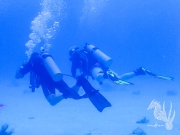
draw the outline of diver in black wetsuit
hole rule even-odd
[[[109,68],[112,62],[111,58],[110,58],[96,47],[95,46],[90,44],[86,44],[84,48],[80,49],[80,48],[76,46],[72,46],[69,50],[70,59],[69,59],[72,63],[71,68],[71,72],[73,77],[76,78],[77,74],[77,71],[79,71],[79,74],[83,75],[86,77],[90,76],[101,84],[103,84],[102,83],[104,79],[108,79],[112,81],[113,83],[123,85],[125,85],[134,84],[126,81],[134,77],[141,75],[146,75],[166,80],[172,80],[175,78],[171,77],[155,74],[146,69],[142,67],[139,68],[134,71],[126,73],[125,73],[120,76]]]
[[[32,72],[38,76],[39,76],[39,82],[42,88],[44,94],[47,100],[51,105],[55,105],[59,102],[65,98],[70,98],[70,97],[75,99],[79,99],[81,97],[76,93],[62,80],[56,82],[52,79],[50,75],[46,69],[40,56],[38,53],[33,53],[28,61],[22,65],[20,69],[16,72],[16,79],[22,78],[24,75],[28,73],[34,71]],[[55,94],[55,90],[56,88],[60,91],[59,92],[63,93],[63,95],[59,95]]]
[[[33,78],[34,74],[39,77],[39,84],[41,85],[43,92],[48,102],[53,106],[60,102],[61,100],[69,98],[72,98],[77,100],[83,98],[89,98],[95,107],[101,112],[106,107],[108,107],[112,105],[97,91],[99,90],[95,90],[92,86],[87,80],[84,76],[79,76],[75,85],[71,88],[65,83],[63,79],[62,79],[59,81],[54,81],[49,73],[46,68],[43,62],[41,55],[39,53],[33,52],[29,60],[21,66],[21,67],[16,73],[16,74],[15,78],[18,79],[25,77],[23,76],[30,72]],[[84,95],[86,96],[80,96],[77,92],[77,90],[82,86],[86,94]],[[58,89],[62,94],[58,95],[55,93],[55,89]],[[103,101],[100,101],[99,98],[103,99]]]
[[[72,62],[71,67],[71,73],[74,79],[75,78],[78,76],[78,70],[80,75],[84,75],[86,77],[90,76],[101,84],[102,84],[103,80],[105,79],[109,79],[113,82],[117,84],[125,85],[132,84],[132,83],[123,80],[125,80],[124,78],[120,78],[116,73],[109,68],[110,62],[111,64],[111,59],[103,53],[99,51],[96,57],[101,57],[100,59],[104,62],[99,62],[94,56],[93,54],[95,54],[94,52],[99,49],[95,47],[92,45],[86,44],[84,48],[80,49],[80,48],[76,46],[72,46],[69,50],[69,54],[70,56],[69,60]],[[92,46],[91,50],[87,47]],[[134,76],[134,72],[132,75],[132,73],[129,75]]]
[[[87,76],[91,76],[91,71],[92,67],[99,64],[98,61],[89,55],[89,53],[84,50],[86,49],[80,49],[79,47],[75,46],[74,46],[70,48],[69,52],[70,58],[68,59],[72,62],[71,71],[73,78],[76,78],[78,76],[77,73],[77,69],[81,70],[80,71],[80,75],[81,74],[87,77]]]

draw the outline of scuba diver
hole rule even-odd
[[[103,95],[99,93],[99,91],[92,87],[92,86],[84,76],[79,76],[75,85],[71,88],[64,82],[62,73],[60,71],[53,59],[52,56],[47,53],[41,53],[33,52],[29,60],[24,63],[17,71],[15,77],[17,79],[23,78],[27,73],[30,73],[30,88],[32,88],[32,92],[34,92],[35,88],[39,88],[40,84],[41,85],[43,92],[44,95],[48,102],[53,106],[55,105],[64,99],[71,98],[78,100],[84,98],[89,98],[89,99],[99,112],[102,112],[104,108],[108,107],[112,107],[110,103]],[[77,90],[81,87],[84,89],[85,93],[82,97],[77,92]],[[57,89],[61,94],[56,94],[55,90]]]
[[[136,76],[143,75],[147,75],[166,80],[173,80],[174,78],[166,76],[157,75],[142,67],[139,68],[132,72],[127,73],[123,74],[120,76],[109,68],[112,63],[112,59],[96,47],[94,45],[88,44],[86,43],[85,47],[81,49],[80,48],[76,46],[72,46],[69,50],[69,54],[70,56],[69,60],[72,62],[71,69],[71,73],[74,79],[76,77],[78,73],[83,75],[86,77],[90,76],[94,79],[99,82],[100,86],[101,85],[104,79],[108,79],[112,81],[113,83],[121,85],[132,85],[133,83],[125,81]]]

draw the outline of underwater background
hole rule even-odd
[[[171,100],[173,104],[173,108],[176,112],[174,128],[170,131],[161,127],[157,128],[153,128],[143,125],[142,129],[146,129],[148,135],[172,134],[176,135],[180,134],[180,124],[179,120],[180,116],[180,97],[179,93],[180,87],[180,61],[180,5],[180,0],[165,0],[167,1],[158,0],[86,0],[0,0],[0,63],[0,83],[1,87],[0,94],[0,104],[4,104],[7,106],[0,111],[0,124],[6,123],[10,124],[10,128],[14,128],[14,135],[27,134],[34,129],[39,130],[31,133],[31,135],[41,134],[46,135],[108,135],[112,134],[117,135],[127,135],[133,131],[137,127],[141,127],[134,122],[134,126],[130,127],[133,117],[137,120],[142,117],[146,116],[147,108],[152,100],[156,99],[162,103],[166,100],[168,107]],[[88,110],[78,110],[79,105],[77,102],[73,104],[73,100],[68,101],[68,103],[60,103],[55,107],[51,107],[40,92],[41,88],[34,93],[28,92],[29,78],[28,74],[24,79],[19,80],[15,80],[15,72],[24,61],[28,59],[28,54],[34,51],[40,51],[40,46],[45,46],[53,57],[63,73],[70,74],[69,48],[75,45],[82,48],[86,43],[93,44],[113,59],[112,69],[120,75],[134,70],[141,66],[146,68],[155,73],[170,76],[175,78],[174,82],[161,80],[154,78],[138,77],[129,81],[134,82],[137,86],[118,86],[107,82],[103,87],[92,80],[92,85],[99,89],[111,100],[115,107],[109,112],[100,114],[94,109],[95,114],[88,114]],[[61,129],[61,132],[53,128],[52,131],[46,127],[48,131],[42,131],[40,127],[43,123],[56,124],[57,120],[52,116],[56,114],[58,108],[66,119],[64,122],[69,121],[77,117],[76,122],[72,123],[70,128],[65,124],[68,131]],[[47,110],[46,113],[50,110],[48,116],[53,117],[52,121],[43,121],[44,116],[38,122],[42,121],[42,123],[33,127],[32,117],[37,118],[41,113],[41,102]],[[32,123],[17,121],[21,117],[18,112],[23,113],[32,109],[27,107],[33,104],[34,106],[32,116],[26,115]],[[134,101],[142,104],[144,112],[140,111],[138,116],[130,112],[136,108]],[[73,112],[75,108],[67,108],[67,104],[71,106],[72,104],[78,109],[77,113],[70,117],[68,112]],[[65,77],[65,81],[70,85],[75,84],[75,80],[69,77]],[[104,122],[110,121],[110,129],[106,126],[101,125],[104,119],[109,119]],[[7,109],[13,107],[14,114],[18,114],[18,117],[14,116],[11,120],[12,114]],[[90,129],[83,127],[85,130],[75,126],[80,125],[89,124]],[[101,118],[96,124],[90,118],[96,119]],[[87,103],[79,102],[85,109]],[[118,108],[118,104],[123,103],[123,108]],[[153,111],[148,111],[148,115],[152,115],[153,120]],[[25,127],[22,126],[29,124],[32,128]],[[128,121],[124,120],[128,114]],[[25,102],[29,105],[20,105]],[[25,111],[22,107],[26,106]],[[30,99],[33,97],[37,100]],[[85,114],[87,113],[88,121]],[[92,127],[97,124],[96,128]],[[141,108],[141,104],[137,105]],[[121,127],[117,126],[121,123]],[[118,116],[118,121],[115,116]],[[91,123],[86,122],[91,120]],[[83,131],[78,133],[81,129]],[[81,115],[83,119],[80,119]]]

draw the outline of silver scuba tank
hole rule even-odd
[[[104,73],[102,69],[103,68],[97,67],[93,67],[91,71],[93,77],[96,81],[101,82],[104,80]]]
[[[50,54],[46,53],[42,53],[41,56],[43,60],[44,65],[50,75],[55,82],[56,82],[60,81],[63,77],[63,76],[59,68],[55,62]]]
[[[86,48],[85,48],[88,53],[92,53],[92,55],[99,63],[108,68],[109,68],[109,67],[112,63],[112,59],[100,50],[93,45],[86,45]]]

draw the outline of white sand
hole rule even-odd
[[[103,86],[99,86],[96,82],[92,82],[93,86],[99,90],[111,103],[112,107],[105,109],[102,113],[98,112],[88,99],[77,100],[70,99],[64,100],[55,106],[50,106],[44,97],[41,88],[37,89],[35,93],[32,93],[28,87],[28,80],[1,81],[1,86],[0,103],[7,106],[0,110],[0,125],[9,124],[9,129],[14,129],[13,135],[128,135],[138,127],[142,128],[148,135],[180,135],[180,98],[179,91],[180,85],[176,81],[172,82],[146,77],[139,77],[129,81],[136,83],[134,86],[118,86],[111,83],[108,80],[104,82]],[[162,104],[165,100],[167,115],[170,107],[170,100],[173,104],[172,109],[176,111],[176,114],[173,123],[173,130],[168,130],[164,127],[152,127],[156,122],[160,125],[164,125],[164,122],[154,119],[153,110],[147,110],[149,105],[154,98]],[[141,119],[145,117],[150,120],[148,124],[138,124],[135,122]],[[169,90],[176,92],[178,93],[175,95],[169,96],[165,93]],[[74,83],[71,79],[68,82],[70,85]]]

